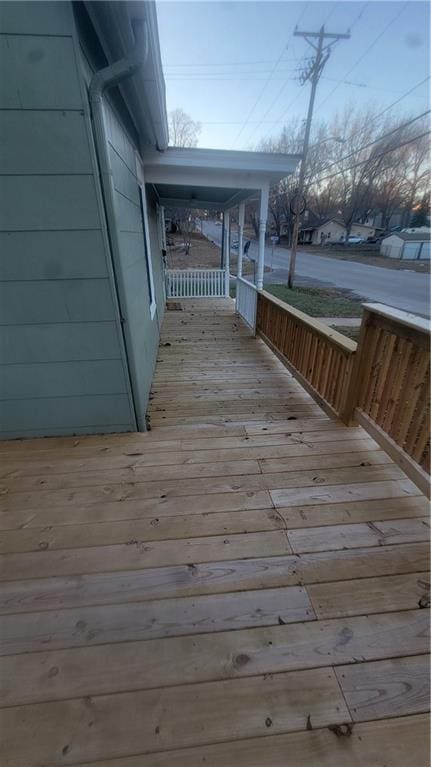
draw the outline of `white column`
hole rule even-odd
[[[269,184],[267,184],[261,188],[260,197],[259,233],[258,254],[258,263],[256,284],[257,290],[262,290],[263,288],[264,267],[265,247],[265,237],[267,220],[269,192]]]
[[[228,210],[224,214],[225,228],[224,237],[225,235],[224,246],[224,256],[225,278],[225,293],[226,297],[229,297],[229,287],[230,279],[229,281],[230,269],[230,214]]]
[[[162,241],[162,247],[165,252],[167,248],[166,239],[166,227],[165,214],[165,210],[164,206],[160,206],[161,231]]]
[[[242,277],[243,251],[243,234],[244,224],[245,208],[245,204],[241,203],[239,206],[238,223],[239,230],[238,235],[238,255],[237,276]]]

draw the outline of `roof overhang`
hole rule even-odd
[[[300,159],[300,155],[275,154],[269,153],[203,149],[187,149],[170,147],[165,152],[149,151],[144,154],[145,182],[152,185],[161,204],[170,207],[188,207],[206,209],[226,210],[255,195],[261,190],[293,173]]]
[[[166,107],[165,86],[162,69],[155,3],[151,0],[130,2],[108,2],[102,0],[98,2],[85,2],[85,5],[109,64],[113,63],[128,54],[135,44],[132,24],[136,21],[145,21],[148,32],[149,52],[143,69],[122,83],[119,87],[120,92],[135,123],[143,146],[148,145],[164,150],[168,144],[168,124]]]

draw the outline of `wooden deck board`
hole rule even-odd
[[[327,417],[263,343],[253,337],[234,314],[231,300],[182,301],[182,310],[166,314],[149,413],[153,430],[145,433],[0,442],[0,549],[3,554],[1,601],[0,716],[3,735],[0,760],[6,767],[76,765],[99,767],[231,767],[285,767],[286,761],[306,767],[396,767],[428,765],[428,673],[429,535],[428,504],[416,487],[361,428],[348,428]],[[329,726],[353,722],[352,736],[339,738]]]

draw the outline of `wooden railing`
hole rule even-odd
[[[352,373],[357,344],[351,340],[317,320],[262,291],[258,295],[256,330],[302,384],[331,416],[339,417],[346,423],[350,422],[353,410],[351,401]]]
[[[256,331],[328,414],[339,418],[348,425],[360,424],[405,471],[424,493],[429,494],[430,428],[430,323],[416,316],[379,304],[365,304],[358,344],[304,313],[263,291],[258,293]]]
[[[257,290],[254,284],[241,277],[237,277],[236,282],[236,310],[250,328],[254,331],[256,326],[257,294]]]
[[[427,492],[429,484],[430,443],[430,322],[414,315],[379,304],[365,304],[355,369],[355,394],[356,408],[354,414],[357,420],[402,467],[423,491]]]
[[[165,274],[166,284],[166,298],[202,298],[223,297],[228,295],[229,283],[225,269],[179,269],[177,270],[166,270]]]

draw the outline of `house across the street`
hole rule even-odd
[[[346,227],[340,219],[334,218],[330,219],[323,219],[317,220],[311,225],[306,225],[301,228],[299,235],[299,241],[303,244],[309,244],[318,245],[340,243],[344,242],[346,238]],[[360,223],[354,223],[351,228],[350,235],[359,237],[365,240],[369,237],[374,236],[376,232],[376,227]]]
[[[394,232],[382,240],[380,251],[381,255],[391,258],[407,260],[428,260],[431,258],[430,245],[431,234],[429,230],[418,230],[414,231],[408,231]]]

